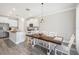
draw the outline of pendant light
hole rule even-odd
[[[29,17],[31,17],[31,13],[30,15],[31,9],[27,8],[26,9],[28,16]]]
[[[44,16],[43,18],[44,14],[44,10],[43,7],[44,3],[41,3],[41,24],[44,20]]]

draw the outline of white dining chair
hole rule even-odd
[[[56,46],[56,44],[54,43],[48,42],[48,48],[47,55],[50,55],[52,50],[54,51]],[[48,32],[48,36],[53,37],[55,36],[55,33],[53,32]]]
[[[38,39],[34,38],[32,38],[32,47],[34,47],[38,41]],[[40,32],[37,30],[35,30],[35,32],[34,30],[32,34],[36,34]]]
[[[59,53],[64,54],[70,55],[70,50],[75,38],[75,35],[73,33],[72,36],[71,35],[70,40],[67,46],[63,45],[65,44],[59,45],[57,45],[55,49],[55,55],[57,55],[57,52],[61,52]]]

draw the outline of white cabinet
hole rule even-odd
[[[0,19],[0,23],[8,23],[10,27],[17,27],[17,20],[11,19],[6,18],[8,17],[0,17],[1,21]]]
[[[8,25],[11,27],[17,27],[17,21],[16,20],[12,20],[10,19],[6,22],[10,24]]]
[[[25,33],[24,32],[20,32],[12,33],[14,32],[9,32],[9,39],[16,44],[18,44],[25,41]]]

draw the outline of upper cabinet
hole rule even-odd
[[[0,23],[9,23],[9,26],[12,27],[17,27],[17,20],[9,19],[6,17],[0,17]]]

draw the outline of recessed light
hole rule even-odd
[[[17,9],[13,8],[11,9],[14,11]]]
[[[10,11],[9,14],[12,14],[12,11]]]
[[[6,15],[9,17],[11,15]]]

